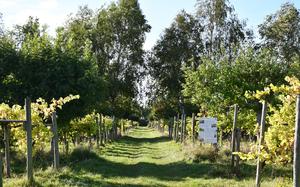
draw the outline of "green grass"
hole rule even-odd
[[[215,162],[213,163],[204,161],[199,163],[194,163],[185,160],[184,150],[183,152],[181,145],[169,140],[167,137],[163,137],[160,133],[152,129],[140,127],[132,130],[129,136],[124,137],[119,140],[91,153],[84,149],[77,149],[70,157],[65,159],[64,165],[59,172],[55,172],[50,168],[35,170],[35,186],[134,186],[140,186],[144,187],[157,186],[211,186],[215,187],[232,186],[240,187],[245,186],[254,186],[255,176],[255,166],[250,164],[242,164],[241,169],[240,178],[231,174],[227,162]],[[270,178],[268,172],[268,168],[263,178],[262,186],[287,186],[291,185],[291,180],[285,177]],[[4,186],[24,186],[28,185],[24,176],[15,174],[14,178],[4,180]],[[290,176],[290,170],[275,170],[283,176]]]

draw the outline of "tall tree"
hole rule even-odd
[[[215,61],[216,63],[224,57],[229,57],[229,63],[232,63],[239,50],[241,46],[245,41],[247,39],[252,40],[252,32],[245,29],[246,25],[244,21],[239,20],[234,12],[234,8],[229,4],[228,0],[197,0],[197,16],[200,21],[204,27],[204,34],[203,34],[205,50],[204,51],[206,56]]]
[[[149,59],[149,71],[154,80],[154,83],[150,89],[155,97],[154,101],[154,105],[161,107],[163,106],[167,106],[166,110],[171,112],[165,112],[171,115],[183,109],[184,102],[181,93],[182,87],[182,83],[184,83],[184,79],[183,66],[196,68],[201,62],[201,56],[203,48],[201,35],[203,30],[203,28],[198,20],[193,16],[183,11],[177,15],[174,21],[169,28],[167,28],[152,50],[152,55]]]
[[[111,106],[109,110],[116,115],[123,115],[121,114],[117,114],[116,108],[122,106],[118,97],[127,97],[133,100],[137,93],[137,82],[139,79],[139,68],[144,62],[143,58],[144,54],[143,46],[145,39],[145,33],[150,31],[150,25],[148,25],[144,15],[143,15],[137,0],[120,0],[116,3],[112,3],[106,8],[100,9],[98,13],[96,27],[93,32],[92,38],[93,50],[95,53],[97,58],[97,62],[101,68],[99,70],[101,74],[105,75],[107,82],[109,83],[108,100],[107,106]]]
[[[300,55],[300,13],[298,9],[294,5],[289,3],[284,3],[281,7],[275,14],[268,15],[265,20],[263,24],[259,25],[259,32],[261,36],[262,40],[262,45],[271,49],[277,52],[279,58],[287,63],[292,63],[292,59],[296,54],[299,59]]]
[[[0,11],[0,36],[3,36],[4,34],[4,27],[2,18],[2,14]]]
[[[16,71],[18,66],[19,60],[18,51],[17,53],[17,48],[13,40],[8,34],[4,33],[4,29],[2,35],[0,32],[0,91],[0,103],[3,102],[7,103],[12,104],[17,102],[16,97],[15,97],[19,92],[20,91],[17,86],[19,82],[16,78]]]

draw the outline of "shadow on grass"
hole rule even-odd
[[[152,177],[156,178],[160,180],[171,181],[184,181],[187,177],[192,178],[199,178],[206,179],[219,178],[241,180],[248,179],[256,177],[255,176],[256,167],[253,165],[241,164],[240,169],[241,171],[238,178],[231,174],[229,165],[225,164],[217,163],[201,163],[197,164],[195,163],[177,162],[169,164],[161,165],[153,163],[141,162],[136,164],[130,165],[114,162],[109,161],[100,157],[96,159],[85,160],[77,164],[72,164],[71,168],[75,173],[79,173],[83,171],[88,172],[95,174],[101,174],[104,178],[123,177],[133,178],[142,177]],[[283,176],[290,176],[290,172],[285,170],[280,171],[276,170]],[[270,169],[266,168],[265,173],[270,173]]]
[[[149,143],[157,143],[170,141],[170,138],[169,138],[165,136],[158,137],[152,138],[138,138],[129,136],[125,136],[123,137],[116,142],[123,143],[129,145],[133,145],[135,146],[140,144]]]
[[[243,164],[240,165],[240,172],[237,177],[231,173],[229,162],[227,163],[211,163],[207,162],[195,163],[188,163],[183,161],[160,165],[160,164],[144,162],[140,162],[136,164],[126,164],[117,162],[113,162],[98,156],[94,158],[75,164],[68,166],[75,172],[79,172],[83,171],[101,175],[108,178],[115,177],[127,177],[131,178],[142,177],[153,177],[162,180],[181,181],[188,177],[191,178],[201,178],[205,179],[218,178],[222,178],[240,180],[252,178],[255,178],[256,167],[255,165]],[[139,144],[150,143],[156,143],[170,141],[167,137],[145,138],[124,137],[119,140],[106,151],[104,155],[110,156],[125,157],[133,159],[147,154],[152,155],[155,150],[153,147],[143,145],[139,148]],[[266,167],[263,174],[268,176],[272,173],[278,173],[282,176],[291,176],[290,170],[280,169],[275,169],[272,171],[271,167]],[[158,157],[151,157],[155,159],[161,159]]]
[[[77,175],[71,175],[63,174],[59,176],[59,179],[66,184],[70,185],[71,186],[92,186],[111,187],[123,186],[134,187],[150,187],[150,185],[140,185],[130,184],[121,184],[109,182],[104,181],[100,180],[96,180],[90,177],[83,176]]]
[[[238,178],[231,174],[229,163],[214,163],[204,162],[198,163],[176,162],[168,164],[160,164],[144,162],[140,162],[136,164],[126,164],[112,161],[105,159],[93,152],[88,153],[83,152],[78,155],[68,157],[62,156],[61,159],[61,165],[69,167],[72,171],[72,173],[59,175],[59,180],[64,183],[75,185],[87,184],[91,186],[121,186],[123,184],[111,183],[87,176],[86,175],[82,176],[82,172],[87,172],[91,174],[100,175],[104,178],[125,177],[131,178],[144,177],[151,177],[166,181],[182,181],[188,178],[199,178],[206,179],[219,178],[240,180],[249,179],[249,178],[254,179],[256,169],[255,165],[243,164],[240,165],[240,172]],[[126,157],[124,158],[135,159],[147,155],[151,156],[155,159],[161,159],[153,154],[158,148],[148,145],[158,143],[170,141],[168,137],[142,138],[126,136],[109,145],[101,152],[107,156]],[[291,171],[286,169],[274,169],[273,172],[271,167],[266,167],[264,170],[264,175],[269,176],[273,173],[283,176],[291,177]],[[141,186],[143,185],[126,184],[125,186]],[[51,159],[46,162],[48,166],[51,165]],[[24,173],[26,167],[22,167],[22,172]],[[42,166],[36,165],[35,168],[38,168]]]

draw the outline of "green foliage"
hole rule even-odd
[[[145,34],[150,31],[150,25],[148,25],[144,15],[143,15],[137,0],[120,0],[116,3],[112,3],[106,7],[102,7],[97,14],[95,26],[91,33],[92,49],[96,57],[98,66],[100,67],[99,74],[103,75],[108,84],[108,88],[106,92],[106,109],[102,112],[110,115],[114,115],[118,117],[129,117],[125,110],[135,110],[135,105],[134,107],[126,102],[134,103],[134,99],[137,95],[137,83],[140,82],[141,74],[140,70],[144,64],[144,55],[143,44],[145,40]]]
[[[188,160],[191,160],[192,162],[199,163],[203,161],[207,161],[214,162],[219,158],[218,151],[216,148],[211,145],[205,144],[201,145],[194,145],[185,147],[185,154]]]
[[[228,159],[223,161],[218,159],[217,162],[202,161],[198,163],[193,163],[185,159],[184,150],[183,146],[167,139],[166,137],[162,137],[160,133],[155,130],[137,127],[130,132],[127,137],[123,137],[117,141],[107,145],[96,151],[89,151],[84,148],[74,150],[71,154],[72,158],[64,156],[61,159],[62,168],[57,172],[50,167],[43,169],[35,168],[35,186],[61,186],[65,187],[74,186],[153,186],[164,186],[168,187],[179,186],[205,186],[209,187],[224,186],[241,186],[246,187],[255,185],[255,180],[253,176],[255,172],[256,166],[251,164],[240,164],[242,178],[238,178],[230,174],[230,169]],[[292,186],[292,178],[291,167],[276,167],[273,170],[268,165],[264,171],[264,179],[261,186]],[[12,178],[4,178],[4,186],[12,187],[19,186],[31,186],[26,183],[26,175],[13,175]],[[21,162],[22,167],[21,171],[25,170],[26,162]],[[20,167],[20,164],[16,166],[12,161],[12,169],[15,170],[15,167]],[[231,155],[229,151],[227,158]],[[223,152],[218,153],[223,155]]]
[[[277,52],[279,58],[283,57],[283,61],[289,64],[292,63],[292,58],[296,55],[298,59],[300,54],[299,51],[300,47],[298,42],[300,34],[300,13],[298,9],[294,5],[290,3],[286,3],[281,6],[281,8],[275,13],[267,16],[264,23],[259,26],[259,32],[262,37],[263,41],[263,45]]]
[[[34,143],[34,151],[36,152],[44,149],[49,143],[52,137],[52,132],[44,125],[49,119],[54,111],[61,109],[63,105],[75,99],[79,99],[79,95],[74,96],[70,95],[64,98],[59,98],[58,100],[54,99],[51,100],[51,103],[48,104],[44,99],[40,98],[35,102],[31,104],[32,112],[32,122],[33,126],[32,131],[32,139]],[[2,103],[0,106],[0,119],[23,120],[25,119],[25,110],[23,106],[17,105],[13,105],[11,108],[9,105]],[[22,152],[26,152],[26,133],[22,125],[21,127],[13,128],[16,124],[12,124],[11,132],[11,136],[15,143],[16,148]]]
[[[241,159],[253,159],[257,156],[261,157],[261,159],[266,161],[266,163],[273,164],[280,164],[284,165],[292,162],[293,158],[294,137],[295,125],[295,99],[296,101],[295,93],[299,95],[299,90],[300,82],[297,78],[293,77],[285,77],[289,85],[275,86],[271,84],[270,87],[265,88],[264,91],[258,91],[255,93],[253,93],[253,97],[260,98],[265,95],[270,94],[270,90],[277,95],[276,96],[281,103],[275,106],[270,106],[270,114],[267,119],[269,126],[265,134],[265,142],[260,149],[261,149],[261,154],[258,156],[256,151],[251,152],[247,154],[240,153]]]
[[[79,148],[75,148],[72,152],[69,158],[70,162],[75,163],[73,162],[78,162],[91,159],[97,159],[98,157],[98,155],[94,152],[93,152],[86,147],[77,147]]]

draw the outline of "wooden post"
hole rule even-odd
[[[169,121],[169,138],[172,139],[173,137],[173,136],[174,122],[172,118],[170,118]]]
[[[32,129],[31,112],[31,102],[29,98],[26,98],[25,103],[26,119],[25,126],[26,130],[27,146],[27,161],[26,165],[27,171],[27,177],[29,184],[32,184],[33,182],[33,169],[32,152]]]
[[[2,166],[2,153],[0,150],[0,187],[3,187],[3,179]]]
[[[183,128],[184,124],[184,114],[182,114],[181,117],[181,130],[180,141],[182,144],[183,140],[183,138],[184,134],[183,136],[184,130],[184,126]]]
[[[103,118],[102,126],[103,128],[102,134],[103,138],[103,143],[104,145],[107,141],[106,130],[105,123],[105,119]]]
[[[186,114],[184,114],[183,117],[183,141],[185,141],[186,137]]]
[[[108,126],[106,129],[106,134],[107,142],[109,142],[111,138],[110,135],[110,128]]]
[[[66,155],[68,155],[69,147],[67,137],[67,133],[65,133],[64,140],[65,151]]]
[[[104,139],[103,134],[103,127],[102,118],[102,114],[100,114],[99,119],[99,132],[100,144],[102,147],[103,143],[103,137]]]
[[[174,127],[173,134],[173,140],[176,140],[176,136],[177,126],[176,118],[174,115],[173,120]]]
[[[220,127],[221,128],[219,138],[219,146],[222,147],[223,143],[222,144],[223,133],[223,129]]]
[[[59,168],[59,151],[58,138],[57,125],[56,112],[53,112],[52,115],[52,126],[53,138],[54,152],[53,150],[54,156],[54,165],[53,163],[54,169],[58,170]]]
[[[176,142],[180,141],[179,140],[179,134],[180,126],[179,128],[180,118],[180,114],[178,113],[176,120],[177,121],[176,126],[177,126],[176,135]]]
[[[293,186],[296,187],[300,186],[300,95],[297,95],[296,106],[296,110],[295,127],[295,132],[294,139],[295,137],[294,144],[294,152],[293,169]]]
[[[240,150],[240,146],[241,132],[240,128],[237,128],[236,131],[236,152],[239,152]],[[239,172],[239,161],[240,159],[238,155],[236,156],[235,171],[237,175]]]
[[[5,151],[5,172],[7,177],[9,178],[11,177],[10,170],[10,155],[9,146],[10,148],[9,143],[9,128],[8,124],[4,124],[6,125],[3,125],[4,129],[4,135]]]
[[[192,139],[194,144],[195,140],[195,127],[196,123],[195,118],[195,113],[192,113]]]
[[[260,127],[260,135],[259,139],[258,154],[259,155],[261,151],[261,147],[264,141],[265,124],[266,113],[267,109],[267,105],[266,101],[263,101],[262,107],[262,111]],[[260,187],[261,173],[262,167],[262,163],[258,156],[257,162],[256,179],[256,187]]]
[[[88,136],[89,148],[90,151],[92,148],[92,135],[90,133]]]
[[[113,120],[112,131],[113,129],[112,134],[112,138],[113,140],[117,138],[117,129],[116,120],[115,116],[113,116]]]
[[[97,148],[99,148],[100,142],[100,135],[101,137],[100,132],[101,132],[100,127],[101,129],[99,122],[99,115],[100,114],[96,115],[96,120],[95,118],[96,122],[97,131],[96,136],[96,142]]]
[[[122,134],[125,135],[126,133],[125,125],[125,121],[123,119],[122,124]]]
[[[236,130],[237,117],[238,107],[236,103],[234,106],[234,118],[233,123],[232,134],[231,149],[232,154],[231,157],[231,168],[234,173],[234,167],[235,155],[232,153],[235,152],[235,142],[236,134],[235,136]]]

